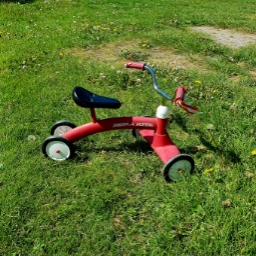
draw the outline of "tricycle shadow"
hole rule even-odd
[[[104,152],[107,154],[110,153],[118,153],[122,154],[122,152],[130,152],[138,154],[142,154],[146,156],[156,153],[154,151],[149,144],[141,139],[131,143],[127,142],[123,142],[118,145],[112,146],[102,146],[97,148],[93,147],[93,152],[97,154]],[[75,153],[73,158],[72,159],[73,161],[80,162],[88,161],[90,158],[86,152],[87,151],[88,153],[88,148],[87,146],[86,139],[81,141],[75,145]],[[189,147],[180,148],[180,151],[183,155],[183,153],[188,154],[193,154],[199,151],[195,148],[197,147],[192,147],[188,146]]]
[[[127,152],[127,151],[139,154],[150,155],[154,153],[154,152],[148,143],[145,142],[141,140],[142,141],[138,140],[132,143],[124,142],[123,142],[118,146],[102,146],[99,148],[95,147],[93,148],[93,152],[97,154],[104,152],[107,154],[114,153],[118,153]],[[90,160],[90,158],[86,152],[87,147],[86,142],[84,140],[80,142],[82,143],[77,143],[75,146],[76,150],[74,156],[72,160],[76,162],[82,162]]]
[[[241,157],[233,151],[224,149],[222,145],[214,145],[214,143],[206,139],[205,140],[206,135],[202,130],[196,129],[195,128],[194,132],[198,137],[200,141],[204,148],[205,149],[199,149],[199,147],[197,146],[189,146],[184,148],[180,148],[180,152],[185,152],[189,154],[194,155],[198,153],[203,153],[207,151],[211,151],[217,154],[226,161],[229,161],[236,164],[241,164],[242,162]],[[170,123],[174,122],[185,132],[190,133],[189,128],[188,130],[186,119],[182,117],[183,116],[178,113],[171,117],[171,119]]]
[[[201,143],[210,150],[216,152],[214,153],[219,154],[220,157],[224,159],[224,161],[229,161],[235,164],[241,164],[242,162],[241,157],[233,151],[231,150],[227,150],[222,148],[222,146],[217,146],[213,145],[202,136],[205,134],[201,133],[199,136]]]

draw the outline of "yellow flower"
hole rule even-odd
[[[217,92],[216,88],[214,91],[213,89],[213,93],[216,93]]]
[[[195,83],[200,84],[201,84],[203,83],[199,80],[195,80]]]
[[[256,150],[254,150],[251,152],[253,156],[256,156]]]
[[[65,55],[61,52],[60,51],[59,56],[63,56]]]
[[[148,45],[145,43],[141,45],[143,46],[141,47],[146,47]]]
[[[203,171],[203,175],[204,174],[212,173],[214,170],[214,168],[209,168],[211,169],[207,169]]]

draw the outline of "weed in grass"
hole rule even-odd
[[[135,52],[136,51],[132,52],[129,52],[131,51],[123,50],[125,51],[121,51],[120,56],[120,57],[130,61],[142,62],[146,62],[148,55],[145,53],[139,52],[141,51]]]
[[[252,1],[213,2],[205,1],[161,1],[149,3],[145,1],[86,1],[34,1],[0,1],[0,44],[1,48],[0,67],[0,109],[1,115],[0,144],[0,255],[255,255],[255,168],[256,160],[254,155],[255,145],[255,45],[232,49],[220,45],[208,36],[191,31],[190,26],[205,25],[255,33],[254,13],[255,5]],[[77,142],[77,154],[74,160],[60,163],[45,159],[41,153],[41,142],[48,136],[52,124],[59,120],[67,119],[78,125],[90,121],[89,112],[76,106],[72,101],[71,92],[76,85],[82,86],[98,94],[118,98],[123,104],[119,110],[98,110],[99,118],[123,115],[154,115],[159,99],[153,92],[150,79],[145,72],[130,72],[122,68],[130,53],[133,60],[146,60],[156,68],[160,87],[171,95],[178,84],[188,86],[187,102],[199,107],[200,114],[190,117],[170,105],[172,118],[167,130],[183,152],[193,154],[196,164],[196,173],[185,182],[166,184],[163,180],[161,171],[162,163],[143,140],[135,140],[128,131],[99,134]],[[205,128],[207,124],[213,124],[212,136]]]
[[[207,131],[208,131],[213,142],[216,149],[219,154],[220,158],[221,156],[222,161],[221,164],[223,168],[225,164],[223,155],[222,155],[221,151],[222,151],[220,147],[221,147],[216,140],[216,139],[213,133],[213,126],[212,124],[208,124],[207,127]]]

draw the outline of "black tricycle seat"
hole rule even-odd
[[[81,107],[86,108],[110,108],[115,109],[120,108],[121,104],[117,99],[97,95],[83,88],[78,86],[79,87],[75,87],[73,91],[73,98],[76,104]]]

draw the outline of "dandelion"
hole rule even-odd
[[[213,89],[213,93],[216,93],[217,92],[216,88],[214,91]]]
[[[230,207],[232,204],[230,200],[228,199],[223,201],[221,202],[223,203],[221,203],[223,207]]]
[[[248,178],[253,178],[254,176],[254,174],[248,171],[246,171],[245,174]]]
[[[232,111],[235,111],[237,108],[238,107],[236,103],[233,103],[230,108]]]
[[[34,141],[35,139],[36,141],[36,137],[33,135],[29,135],[27,139],[30,140]]]
[[[100,73],[99,76],[100,74],[100,78],[105,79],[107,77],[103,74],[105,73]]]
[[[178,83],[179,82],[179,78],[177,76],[176,78],[175,76],[174,81]]]
[[[201,84],[203,83],[199,80],[195,80],[195,83],[200,84]]]
[[[214,126],[212,125],[214,124],[208,124],[206,127],[207,130],[212,130]]]
[[[214,170],[214,168],[209,168],[211,169],[207,169],[203,171],[203,175],[204,174],[212,173]]]
[[[229,58],[229,61],[234,62],[234,59],[231,55]]]
[[[250,153],[254,156],[256,156],[256,150],[254,150]]]
[[[141,47],[146,47],[148,45],[145,43],[141,45],[143,46]]]

